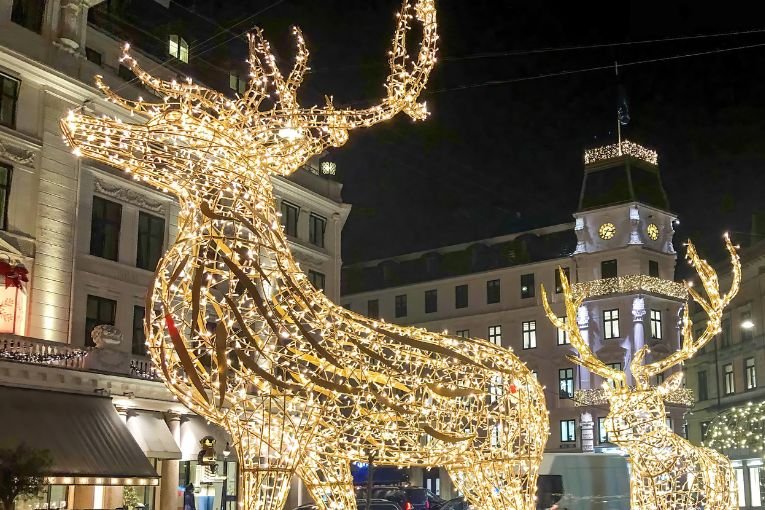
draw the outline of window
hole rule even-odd
[[[456,336],[464,338],[469,338],[469,331],[468,329],[464,329],[462,330],[456,330]]]
[[[559,369],[559,397],[562,399],[567,399],[572,398],[574,393],[574,389],[573,368],[565,368],[563,369]]]
[[[604,279],[609,278],[613,278],[617,277],[617,262],[616,258],[611,260],[601,261],[601,278]]]
[[[326,278],[324,274],[320,272],[309,270],[308,273],[309,280],[316,289],[324,291],[325,290]]]
[[[496,345],[501,346],[502,342],[502,338],[501,325],[494,326],[489,326],[488,331],[488,338],[490,342]]]
[[[6,75],[0,74],[0,125],[15,128],[15,123],[16,107],[18,99],[19,87],[20,82]]]
[[[342,305],[344,309],[349,310],[349,311],[352,310],[352,307],[350,303],[347,303]]]
[[[102,61],[102,54],[92,48],[86,47],[86,56],[87,60],[101,67]]]
[[[5,230],[7,229],[7,223],[8,207],[10,196],[11,186],[12,168],[11,166],[0,163],[0,229]]]
[[[534,282],[534,274],[534,273],[521,275],[520,279],[521,291],[521,297],[522,299],[534,297],[535,293]]]
[[[118,76],[122,79],[129,82],[137,78],[130,68],[122,64],[118,65]]]
[[[698,398],[699,401],[704,401],[708,399],[708,393],[707,374],[706,370],[697,372]]]
[[[744,363],[745,373],[745,386],[746,390],[756,389],[757,385],[756,374],[755,359],[752,357],[745,359]]]
[[[136,265],[140,268],[154,271],[163,252],[165,223],[163,218],[151,215],[143,212],[139,212],[138,240]]]
[[[710,423],[709,421],[705,421],[700,423],[700,429],[701,437],[702,441],[705,440],[709,427]]]
[[[620,362],[617,362],[613,363],[608,363],[607,366],[612,369],[620,371],[622,370],[622,363]],[[612,387],[616,387],[616,383],[615,381],[611,381],[610,383]]]
[[[134,306],[132,333],[132,354],[137,355],[146,355],[148,352],[145,342],[146,342],[144,326],[145,312],[145,308],[140,306]]]
[[[670,431],[674,430],[673,427],[672,417],[667,416],[665,420],[666,426]]]
[[[280,209],[282,225],[284,226],[285,232],[288,236],[297,237],[298,233],[298,223],[299,207],[296,206],[285,201],[282,201]]]
[[[723,366],[724,384],[724,395],[730,395],[735,393],[735,387],[734,370],[732,364],[727,364]]]
[[[605,310],[603,313],[604,320],[603,318],[604,335],[606,339],[611,339],[620,337],[619,328],[619,309],[613,309],[611,310]]]
[[[238,73],[232,72],[229,75],[229,85],[232,90],[240,94],[244,94],[246,90],[247,83],[246,79],[242,78]]]
[[[93,200],[91,229],[90,250],[90,254],[96,256],[112,260],[118,260],[119,252],[119,242],[121,223],[122,205],[102,198],[94,195]]]
[[[188,45],[187,41],[183,38],[176,34],[172,34],[169,36],[168,49],[168,53],[172,56],[180,60],[185,63],[188,63],[189,59],[188,49]]]
[[[499,303],[501,299],[500,280],[498,279],[487,281],[486,286],[486,300],[487,304]]]
[[[395,296],[395,317],[400,318],[398,317],[403,317],[407,316],[407,295],[405,294],[403,295],[399,295]]]
[[[555,293],[562,293],[563,291],[562,283],[561,278],[560,272],[557,268],[554,272],[555,286]],[[568,267],[565,267],[561,269],[565,275],[570,284],[570,271]]]
[[[323,248],[325,245],[326,218],[320,216],[315,214],[311,213],[309,217],[309,242],[314,245]]]
[[[375,299],[371,300],[368,300],[367,305],[367,314],[369,318],[375,319],[379,318],[379,300]]]
[[[39,33],[41,32],[45,4],[45,0],[13,0],[12,4],[11,21],[22,26],[27,29]]]
[[[598,440],[599,444],[607,443],[611,441],[609,441],[608,433],[605,427],[605,417],[599,417],[597,422],[598,426]]]
[[[656,375],[656,384],[657,386],[661,384],[665,381],[665,375],[663,372]]]
[[[741,328],[740,326],[741,334],[741,341],[744,342],[752,340],[754,330],[751,326],[751,311],[746,311],[741,313],[741,322],[740,320]],[[743,325],[746,324],[746,326]]]
[[[97,296],[89,295],[87,297],[85,331],[85,346],[90,347],[95,345],[92,339],[91,333],[96,326],[101,325],[114,325],[117,301]]]
[[[730,346],[731,340],[731,322],[729,317],[725,317],[721,322],[720,343],[721,347],[726,347]]]
[[[561,442],[576,442],[576,423],[574,419],[570,419],[568,420],[560,420],[560,438]]]
[[[649,276],[659,278],[659,266],[658,261],[653,260],[649,260]]]
[[[567,332],[565,329],[557,329],[557,345],[566,345],[570,344],[570,340],[569,340]],[[559,318],[565,325],[567,322],[567,317],[564,316]]]
[[[537,347],[536,330],[536,321],[523,321],[522,324],[522,331],[523,349],[532,349]]]
[[[662,339],[662,334],[661,311],[653,309],[650,311],[650,315],[651,339]]]
[[[425,313],[433,313],[437,312],[437,290],[429,290],[425,291]]]
[[[455,308],[464,308],[468,306],[468,285],[463,285],[455,286]]]

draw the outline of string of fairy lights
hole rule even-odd
[[[602,389],[575,396],[584,404],[607,402],[610,409],[604,423],[609,440],[626,451],[630,459],[630,508],[642,510],[674,510],[680,508],[707,508],[719,510],[731,510],[737,507],[736,479],[730,461],[719,452],[694,445],[673,433],[666,425],[665,402],[681,398],[690,399],[685,403],[692,403],[690,396],[682,387],[683,371],[677,370],[658,386],[650,386],[651,378],[690,359],[719,333],[723,312],[737,293],[741,282],[741,266],[737,250],[726,234],[725,243],[732,265],[732,282],[727,293],[721,294],[717,275],[711,265],[700,257],[692,243],[688,243],[686,256],[698,275],[705,292],[706,298],[689,286],[686,293],[704,310],[707,317],[706,328],[695,338],[688,306],[683,307],[682,346],[661,359],[645,362],[651,350],[646,345],[633,354],[629,367],[635,385],[629,386],[625,370],[608,365],[598,358],[580,332],[577,320],[579,310],[585,299],[597,296],[593,292],[618,292],[618,286],[607,285],[580,286],[576,291],[569,283],[564,270],[559,270],[566,310],[564,322],[551,308],[544,287],[542,287],[542,302],[549,320],[558,328],[566,331],[571,345],[577,352],[570,360],[604,379]]]
[[[349,461],[374,461],[381,465],[445,467],[458,489],[478,508],[533,508],[536,480],[549,430],[543,387],[515,354],[489,342],[434,333],[360,316],[332,303],[314,287],[293,258],[274,201],[271,176],[288,175],[326,148],[344,145],[351,130],[374,125],[402,112],[417,120],[427,116],[426,104],[418,101],[436,61],[436,10],[433,0],[404,1],[397,19],[383,99],[377,105],[357,110],[335,107],[330,96],[324,106],[299,106],[296,93],[308,68],[308,50],[301,32],[295,28],[297,51],[291,72],[283,75],[261,30],[249,35],[251,75],[247,90],[235,101],[193,82],[162,81],[143,70],[126,50],[122,60],[145,86],[164,99],[157,103],[121,98],[99,79],[96,84],[108,100],[132,112],[131,122],[75,111],[62,121],[64,136],[74,152],[125,170],[135,178],[179,197],[178,237],[159,263],[147,302],[146,344],[163,381],[186,407],[230,432],[240,461],[240,504],[251,510],[282,510],[293,473],[299,475],[321,510],[355,507]],[[415,57],[408,54],[406,38],[415,22],[421,26],[422,39]]]

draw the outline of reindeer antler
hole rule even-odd
[[[626,386],[626,374],[622,371],[609,367],[594,354],[587,343],[582,337],[578,326],[577,317],[578,310],[582,303],[582,297],[573,297],[568,279],[563,269],[558,267],[565,302],[566,322],[562,321],[552,310],[548,302],[547,295],[543,284],[541,287],[542,301],[548,319],[558,328],[567,332],[572,346],[576,349],[578,356],[566,356],[570,361],[583,367],[607,380],[612,381],[619,387]]]
[[[729,291],[723,295],[720,294],[718,275],[710,264],[700,258],[694,245],[689,241],[687,247],[686,257],[697,272],[707,295],[708,299],[704,298],[688,284],[688,291],[693,300],[699,304],[706,313],[708,318],[705,329],[699,338],[694,339],[688,304],[684,307],[682,332],[683,340],[681,348],[662,359],[649,364],[642,364],[646,354],[650,352],[647,345],[636,352],[631,363],[631,369],[637,388],[647,387],[649,378],[664,371],[693,357],[698,350],[702,348],[717,334],[721,331],[721,321],[724,310],[739,291],[741,279],[741,270],[740,259],[736,249],[726,233],[724,240],[730,256],[732,268],[732,279]]]

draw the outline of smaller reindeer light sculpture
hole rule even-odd
[[[736,484],[733,470],[728,458],[708,448],[695,446],[672,432],[667,426],[664,402],[669,394],[681,386],[683,373],[679,370],[657,387],[650,387],[649,378],[691,358],[719,332],[723,310],[738,292],[741,276],[738,253],[726,235],[725,240],[732,264],[732,282],[728,293],[721,295],[716,271],[700,257],[692,243],[688,243],[687,258],[697,272],[707,295],[706,299],[689,286],[688,293],[709,316],[703,333],[694,340],[687,304],[684,309],[681,347],[661,360],[644,363],[649,350],[646,345],[635,353],[630,365],[634,386],[630,388],[625,371],[612,368],[597,358],[581,335],[576,320],[578,310],[587,295],[572,289],[564,273],[560,272],[565,299],[566,321],[560,320],[550,307],[544,287],[542,291],[543,303],[548,317],[555,326],[566,331],[579,356],[569,356],[570,360],[606,380],[604,388],[611,410],[605,421],[605,428],[613,442],[627,451],[631,464],[631,506],[632,510],[736,509]]]

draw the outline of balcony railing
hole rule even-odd
[[[86,362],[87,355],[93,349],[84,349],[62,343],[9,334],[0,334],[0,361],[9,361],[13,362],[55,366],[78,370],[93,370],[104,373],[106,370],[95,368]],[[148,356],[134,355],[129,355],[125,363],[124,369],[113,372],[131,377],[149,380],[159,380],[158,372]]]
[[[75,369],[83,369],[85,357],[89,351],[58,342],[54,342],[8,334],[0,335],[0,360],[12,361],[26,363],[60,366]]]

